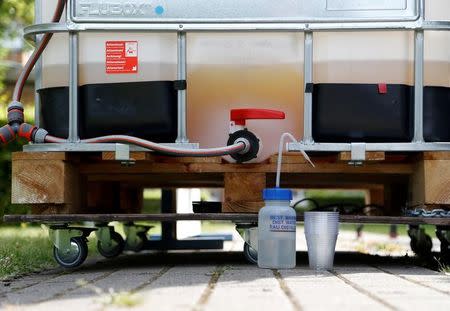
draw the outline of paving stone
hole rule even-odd
[[[281,289],[279,284],[272,271],[265,269],[259,269],[254,266],[244,266],[234,266],[227,269],[219,279],[216,285],[204,307],[204,310],[224,311],[235,310],[243,310],[248,311],[249,309],[264,310],[295,310],[288,298]]]
[[[414,266],[406,266],[402,267],[396,266],[384,266],[379,268],[383,270],[392,273],[408,280],[412,281],[445,293],[450,294],[450,276],[445,274],[420,267]]]
[[[347,266],[340,266],[335,269],[340,276],[349,282],[355,287],[370,294],[394,308],[400,310],[406,310],[410,311],[411,309],[424,310],[429,309],[434,311],[441,310],[449,311],[450,301],[450,295],[444,294],[431,289],[406,280],[372,267],[366,266],[355,267]]]
[[[160,311],[193,310],[197,305],[208,286],[208,284],[215,270],[215,265],[207,265],[203,266],[180,266],[174,267],[167,272],[148,286],[142,289],[139,293],[143,298],[143,303],[136,308],[136,310],[147,310],[154,309]]]
[[[309,269],[308,267],[299,267],[292,270],[281,270],[280,273],[283,277],[285,283],[289,288],[301,306],[303,310],[356,310],[386,310],[387,308],[378,302],[351,287],[338,278],[334,275],[327,271],[318,273]]]

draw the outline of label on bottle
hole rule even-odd
[[[295,232],[296,230],[296,216],[275,215],[271,215],[270,218],[270,231],[275,232]]]
[[[123,74],[138,73],[138,41],[106,41],[106,74]]]

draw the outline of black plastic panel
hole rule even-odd
[[[411,142],[413,135],[414,112],[413,101],[413,89],[406,85],[387,85],[387,92],[383,94],[379,92],[378,84],[315,84],[313,91],[313,137],[316,142],[334,142],[338,143],[357,142]]]
[[[173,81],[155,81],[151,82],[144,82],[84,85],[79,88],[79,130],[81,138],[87,138],[114,134],[129,135],[158,142],[174,142],[177,135],[177,95]],[[53,135],[60,137],[68,137],[68,119],[69,113],[68,100],[69,96],[67,87],[51,88],[39,90],[43,126]]]
[[[450,142],[450,88],[446,87],[425,87],[424,92],[424,139],[428,142]]]

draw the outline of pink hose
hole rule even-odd
[[[20,102],[24,86],[29,76],[37,61],[47,46],[49,42],[53,35],[53,33],[48,33],[43,36],[41,41],[36,48],[30,57],[19,76],[14,89],[12,100]],[[61,18],[63,12],[66,5],[66,0],[59,0],[56,7],[52,22],[59,22]]]
[[[179,156],[219,156],[237,153],[244,150],[246,146],[245,143],[241,142],[225,147],[202,149],[189,149],[172,147],[156,143],[142,139],[130,136],[118,135],[112,135],[110,136],[106,136],[89,139],[81,140],[81,143],[86,143],[90,144],[97,143],[123,143],[135,145],[157,152],[170,155]],[[47,143],[66,143],[67,140],[48,135],[47,135],[45,139]]]

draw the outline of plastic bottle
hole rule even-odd
[[[289,189],[274,188],[264,190],[263,197],[265,201],[265,207],[260,210],[258,224],[258,265],[260,268],[281,269],[287,269],[296,267],[296,213],[294,209],[290,207],[290,200],[292,200],[292,193]]]

